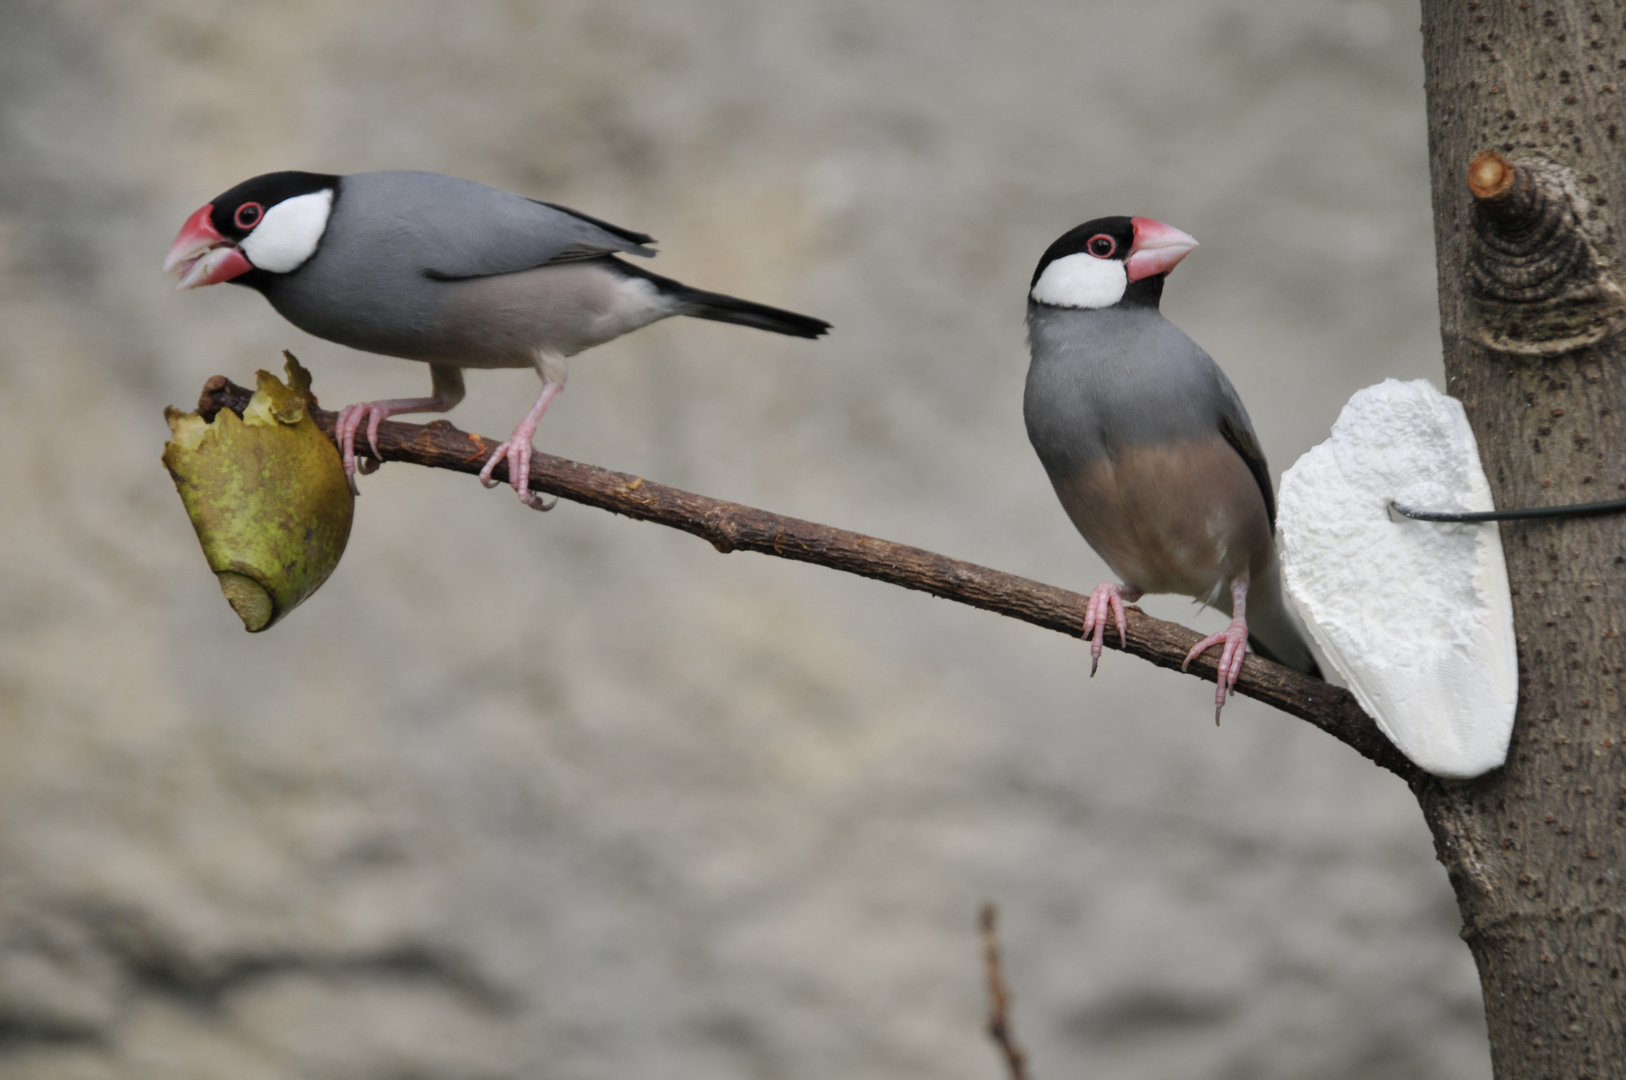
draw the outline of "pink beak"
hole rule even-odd
[[[1172,270],[1198,243],[1192,236],[1178,229],[1152,219],[1137,217],[1132,219],[1134,239],[1127,265],[1128,281],[1133,282]]]
[[[164,272],[179,277],[177,289],[189,289],[227,281],[251,270],[253,266],[234,243],[225,239],[210,222],[213,204],[204,206],[187,219],[176,238],[163,265]]]

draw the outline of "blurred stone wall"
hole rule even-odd
[[[1417,15],[1403,2],[960,0],[423,2],[0,0],[0,1080],[997,1077],[987,1042],[973,916],[982,899],[1001,901],[1017,1025],[1038,1077],[1463,1078],[1488,1075],[1476,978],[1421,817],[1403,786],[1305,725],[1238,698],[1215,730],[1208,685],[1111,653],[1093,682],[1077,641],[865,581],[751,555],[720,556],[693,538],[567,504],[543,518],[465,478],[392,465],[364,482],[348,558],[321,594],[268,634],[243,634],[208,574],[159,458],[165,403],[188,405],[216,371],[242,381],[290,347],[313,369],[324,404],[424,392],[421,366],[353,353],[295,332],[247,289],[175,293],[157,267],[184,216],[236,181],[274,168],[439,170],[564,203],[660,237],[662,274],[833,320],[834,335],[814,344],[677,319],[583,355],[537,440],[544,450],[1087,589],[1106,574],[1056,505],[1021,425],[1024,289],[1039,252],[1072,224],[1107,212],[1157,216],[1203,240],[1172,279],[1163,308],[1227,368],[1278,472],[1322,437],[1351,391],[1387,376],[1439,378]],[[535,395],[533,374],[477,371],[455,423],[501,437]],[[1222,620],[1173,597],[1149,610],[1211,629]]]

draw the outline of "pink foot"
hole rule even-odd
[[[510,483],[521,501],[534,510],[549,511],[557,504],[557,498],[550,502],[529,488],[530,461],[534,450],[532,443],[535,431],[550,402],[563,388],[562,384],[547,381],[532,409],[514,430],[509,440],[499,445],[483,467],[479,479],[486,488],[496,487],[500,482],[492,478],[492,473],[499,461],[506,461]]]
[[[355,478],[357,470],[366,475],[376,471],[381,462],[377,439],[380,422],[390,416],[409,412],[444,411],[450,407],[449,403],[438,397],[427,398],[383,400],[350,405],[341,410],[335,423],[335,437],[339,443],[347,481],[353,493],[360,494]],[[358,462],[354,447],[355,438],[364,420],[367,424],[368,442],[373,454],[372,459]]]
[[[1089,638],[1093,634],[1091,649],[1092,662],[1091,677],[1095,677],[1103,647],[1104,630],[1110,610],[1122,645],[1126,643],[1126,618],[1124,608],[1125,601],[1132,603],[1143,595],[1141,590],[1110,583],[1102,583],[1092,591],[1087,605],[1083,636]]]
[[[1248,639],[1246,620],[1240,617],[1233,620],[1225,631],[1205,638],[1192,648],[1182,664],[1182,671],[1186,670],[1190,663],[1208,649],[1216,645],[1223,644],[1224,648],[1218,663],[1215,719],[1218,727],[1222,709],[1240,674],[1245,656]]]

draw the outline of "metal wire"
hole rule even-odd
[[[1419,521],[1463,523],[1559,518],[1578,518],[1626,511],[1626,498],[1606,501],[1562,506],[1474,512],[1445,512],[1414,510],[1391,501],[1390,507],[1393,511]]]

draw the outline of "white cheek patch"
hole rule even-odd
[[[1128,283],[1125,265],[1117,260],[1096,258],[1085,253],[1077,253],[1052,261],[1031,290],[1032,299],[1041,303],[1063,307],[1092,309],[1110,307],[1122,299]]]
[[[240,244],[242,252],[256,268],[276,273],[286,273],[298,268],[313,254],[327,226],[334,194],[330,188],[288,199],[267,209],[260,223]]]

